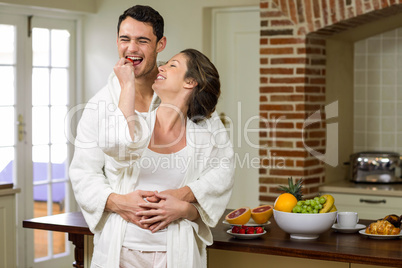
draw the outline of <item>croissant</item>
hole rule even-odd
[[[397,228],[389,222],[385,220],[379,220],[376,222],[374,222],[370,224],[368,228],[367,227],[365,231],[367,234],[386,235],[398,235],[400,232],[400,228]]]
[[[386,216],[382,219],[388,221],[396,227],[399,228],[401,225],[402,219],[402,215],[398,217],[398,216],[394,214],[391,214]]]

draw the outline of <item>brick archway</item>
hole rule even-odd
[[[339,33],[370,22],[402,12],[402,0],[344,0],[340,1],[330,0],[263,0],[260,2],[261,16],[260,59],[260,113],[261,119],[260,143],[261,147],[260,152],[261,164],[259,181],[260,185],[260,202],[273,202],[278,195],[277,184],[287,184],[287,177],[299,178],[303,177],[305,181],[304,193],[306,197],[318,195],[319,186],[325,182],[325,173],[324,162],[319,160],[306,150],[306,146],[321,154],[325,154],[326,138],[326,125],[324,119],[303,129],[304,123],[309,116],[319,110],[323,116],[325,107],[326,75],[326,37]]]

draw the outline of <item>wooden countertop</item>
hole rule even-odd
[[[398,267],[402,267],[402,239],[384,240],[371,239],[358,233],[349,234],[339,233],[331,229],[320,235],[318,239],[312,240],[302,240],[290,239],[290,236],[279,228],[275,221],[274,217],[270,217],[271,224],[265,228],[267,233],[259,238],[251,240],[243,240],[237,239],[226,233],[230,226],[220,222],[216,227],[212,229],[214,240],[214,244],[208,248],[274,255],[342,262],[378,265]],[[367,225],[374,221],[370,220],[360,220],[359,223]]]
[[[23,227],[25,228],[38,229],[52,231],[64,232],[73,234],[94,235],[90,231],[86,222],[81,212],[69,212],[71,213],[66,213],[49,216],[35,218],[23,221]]]
[[[370,195],[383,196],[398,197],[402,197],[402,183],[392,184],[378,184],[356,183],[344,180],[340,180],[342,181],[333,182],[320,186],[319,191],[321,192],[344,193],[357,194]]]
[[[339,233],[331,229],[320,235],[319,239],[311,240],[298,240],[290,239],[290,236],[278,227],[273,217],[270,220],[272,223],[265,228],[267,233],[261,237],[251,240],[241,240],[233,237],[226,233],[230,226],[222,223],[224,216],[219,223],[212,231],[214,239],[214,244],[208,248],[275,255],[333,261],[398,267],[402,267],[402,239],[386,240],[381,240],[371,239],[357,233],[349,234]],[[30,228],[54,231],[65,232],[72,234],[91,235],[81,212],[73,212],[57,215],[37,218],[23,221],[23,228]],[[373,220],[360,220],[359,223],[367,225]],[[227,209],[225,216],[229,211]]]

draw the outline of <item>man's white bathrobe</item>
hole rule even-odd
[[[153,128],[156,114],[155,110],[159,100],[156,96],[145,119],[137,114],[136,119],[137,124],[134,142],[130,138],[126,121],[121,111],[117,107],[120,94],[120,86],[117,77],[112,73],[108,80],[108,84],[91,99],[86,106],[78,126],[74,157],[70,167],[70,176],[75,196],[90,229],[94,234],[94,241],[95,247],[91,267],[98,267],[115,268],[119,267],[120,251],[124,237],[127,224],[118,214],[105,212],[104,209],[108,196],[112,193],[126,194],[134,190],[140,170],[135,163],[140,160],[141,154],[148,145]],[[213,241],[209,227],[214,227],[222,215],[230,198],[233,185],[234,163],[234,153],[225,129],[215,111],[211,118],[198,125],[187,119],[187,126],[186,137],[189,163],[183,184],[189,186],[197,200],[196,207],[201,217],[196,221],[180,220],[171,223],[168,227],[167,238],[167,257],[168,267],[206,267],[206,245],[211,245]]]

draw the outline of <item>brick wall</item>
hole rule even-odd
[[[260,2],[261,18],[260,56],[260,114],[261,118],[260,127],[260,149],[261,167],[259,171],[260,193],[259,199],[263,203],[272,203],[280,193],[277,189],[278,184],[287,184],[287,178],[292,176],[297,179],[304,178],[304,197],[311,197],[317,195],[319,186],[325,182],[325,173],[324,162],[313,156],[306,148],[325,155],[326,133],[325,117],[326,53],[326,43],[325,39],[329,36],[378,19],[396,14],[402,11],[402,0],[263,0]],[[307,119],[319,110],[322,120],[312,124],[305,124]]]

